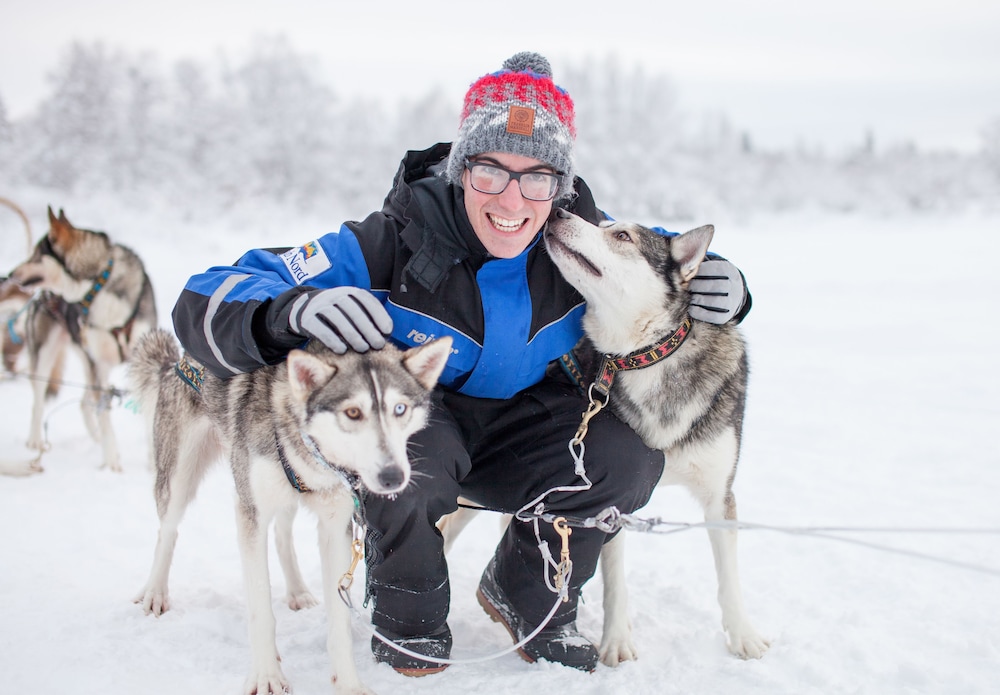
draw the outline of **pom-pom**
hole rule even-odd
[[[503,64],[503,68],[512,72],[522,72],[529,71],[552,78],[552,69],[550,64],[547,59],[538,53],[525,51],[526,52],[520,52],[509,58]]]

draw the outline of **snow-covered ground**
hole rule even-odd
[[[749,615],[774,644],[760,661],[741,661],[727,654],[720,626],[711,554],[704,531],[628,535],[630,610],[640,660],[586,674],[549,664],[528,665],[513,654],[485,663],[453,666],[439,676],[410,680],[371,660],[365,628],[356,620],[354,652],[365,683],[383,695],[556,692],[606,695],[834,693],[987,694],[1000,683],[1000,483],[997,260],[1000,256],[1000,215],[970,214],[882,218],[807,214],[715,221],[715,249],[737,262],[749,278],[755,306],[744,326],[751,348],[752,372],[742,460],[736,486],[741,520],[796,531],[746,530],[739,536],[743,587]],[[210,474],[183,524],[171,576],[172,610],[157,620],[130,602],[146,579],[158,525],[140,417],[120,403],[113,414],[124,455],[122,475],[99,470],[100,450],[85,434],[71,383],[49,407],[44,473],[26,478],[0,477],[0,667],[4,692],[32,695],[240,693],[250,654],[232,508],[232,486],[223,465]],[[163,324],[186,277],[215,263],[233,260],[249,246],[303,243],[328,229],[329,223],[269,210],[244,210],[224,221],[175,223],[169,211],[128,209],[108,200],[53,201],[37,190],[19,196],[40,235],[47,203],[62,205],[76,225],[105,230],[143,255],[153,278]],[[450,555],[454,598],[451,616],[456,658],[481,656],[508,646],[508,637],[475,605],[474,589],[500,530],[495,515],[481,514]],[[284,588],[276,563],[271,576],[283,668],[297,694],[330,693],[323,611],[292,612],[281,600]],[[30,399],[26,380],[0,382],[2,457],[24,458]],[[639,515],[697,523],[699,510],[683,491],[665,487]],[[313,522],[303,514],[295,533],[305,577],[319,596],[320,573]],[[596,642],[602,626],[600,577],[588,584],[578,624]],[[803,530],[812,527],[849,527],[836,537],[903,551],[831,540]],[[360,605],[363,577],[353,589]]]

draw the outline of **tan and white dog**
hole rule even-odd
[[[33,402],[27,447],[42,451],[45,447],[43,420],[46,398],[57,384],[66,351],[75,351],[82,359],[87,387],[82,404],[84,419],[92,436],[102,444],[103,458],[102,466],[120,472],[120,456],[110,417],[111,373],[114,368],[127,361],[136,340],[158,323],[152,284],[139,257],[125,246],[112,242],[106,233],[74,227],[60,209],[58,217],[48,208],[50,229],[39,241],[30,257],[14,269],[4,284],[10,283],[36,294],[29,303],[25,316],[25,346],[29,363],[28,371],[33,380]]]

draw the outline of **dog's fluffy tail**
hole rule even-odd
[[[165,330],[158,328],[145,333],[137,343],[130,358],[129,380],[142,409],[155,406],[159,391],[160,381],[164,374],[173,369],[180,358],[179,346],[173,335]]]

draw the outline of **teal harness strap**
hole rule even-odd
[[[186,383],[196,391],[200,393],[204,382],[205,369],[202,365],[197,367],[189,362],[186,356],[174,365],[175,373]]]
[[[33,299],[25,303],[7,322],[7,328],[9,336],[13,344],[18,345],[22,344],[24,342],[24,338],[18,334],[15,325],[17,320],[29,307]]]
[[[112,257],[105,268],[95,281],[92,287],[79,303],[82,309],[83,316],[86,316],[89,312],[90,306],[96,297],[106,284],[114,265],[114,258]]]
[[[572,350],[559,357],[559,365],[575,387],[583,394],[587,393],[584,374],[574,350]]]

